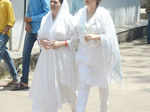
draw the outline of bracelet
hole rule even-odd
[[[67,48],[68,44],[67,40],[65,40],[65,41],[65,45]]]

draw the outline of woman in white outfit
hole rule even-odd
[[[36,67],[32,83],[31,92],[31,96],[33,103],[32,108],[32,112],[57,112],[64,103],[70,103],[73,111],[74,111],[75,102],[76,98],[75,92],[76,88],[76,82],[77,76],[75,70],[75,56],[73,51],[72,50],[70,42],[71,33],[70,33],[72,28],[71,21],[70,23],[72,17],[69,13],[69,9],[67,0],[50,0],[51,10],[42,20],[40,29],[38,33],[38,40],[41,47],[41,51]]]
[[[114,25],[111,17],[108,11],[104,8],[100,6],[100,4],[101,0],[84,0],[86,5],[84,8],[80,9],[78,13],[75,15],[76,27],[76,36],[80,41],[78,49],[76,56],[80,78],[79,91],[78,95],[76,108],[76,112],[85,112],[86,102],[87,104],[88,95],[90,87],[95,86],[99,87],[100,95],[100,101],[101,103],[100,108],[100,112],[107,112],[107,107],[109,92],[109,85],[113,80],[119,80],[123,77],[121,77],[120,64],[120,54],[119,49],[118,42]]]

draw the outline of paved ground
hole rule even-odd
[[[123,81],[122,86],[114,85],[111,86],[110,106],[109,108],[110,112],[150,112],[150,45],[145,44],[144,45],[145,41],[144,39],[140,40],[136,40],[130,43],[121,43],[120,48],[121,48],[122,62],[122,66],[124,78]],[[31,112],[31,101],[28,96],[28,91],[22,91],[14,92],[7,90],[3,90],[1,87],[0,94],[0,112]],[[99,112],[98,107],[99,107],[98,94],[97,88],[92,88],[89,97],[89,101],[87,107],[87,112]],[[63,109],[64,112],[70,112],[70,109],[68,105],[65,105]],[[0,81],[0,83],[4,83],[7,82],[7,78],[5,79]]]

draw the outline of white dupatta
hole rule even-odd
[[[101,40],[99,44],[98,41],[92,42],[92,41],[88,44],[87,42],[87,46],[83,46],[88,48],[92,47],[88,45],[92,45],[93,48],[95,45],[95,52],[94,54],[94,49],[89,52],[93,51],[93,58],[86,63],[93,66],[95,63],[95,67],[99,68],[99,70],[102,63],[103,67],[103,72],[100,72],[108,75],[107,79],[108,83],[113,81],[115,80],[119,80],[119,82],[122,78],[122,73],[120,67],[120,54],[117,36],[116,34],[115,27],[113,23],[112,19],[109,13],[105,8],[98,6],[98,7],[95,13],[91,19],[87,21],[87,14],[86,16],[87,7],[85,7],[82,9],[75,15],[77,23],[76,24],[77,37],[80,37],[80,41],[84,41],[83,40],[84,35],[88,33],[92,33],[99,34]],[[101,58],[99,55],[103,55],[102,56],[102,61],[100,62],[98,58]],[[88,25],[89,26],[89,32],[86,31]],[[80,42],[83,43],[85,42]],[[92,54],[92,53],[88,53],[91,54]],[[86,58],[85,56],[84,59]],[[96,60],[95,62],[93,61]],[[100,63],[98,63],[99,61]]]
[[[69,12],[69,8],[67,0],[64,0],[62,5],[61,8],[60,8],[56,18],[53,22],[52,17],[51,11],[43,18],[40,29],[38,35],[38,40],[44,39],[60,41],[67,40],[71,43],[70,41],[71,39],[72,28],[74,28],[70,25],[72,25],[71,19],[72,17]],[[71,67],[75,67],[75,63],[74,54],[71,47],[70,43],[68,48],[64,47],[64,48],[46,50],[43,48],[41,49],[45,52],[47,52],[47,55],[53,55],[55,61],[54,65],[56,65],[56,71],[55,69],[56,74],[59,74],[59,77],[62,83],[67,84],[65,85],[73,86],[74,89],[76,85],[76,79],[78,78],[74,76],[75,72],[73,69],[75,68],[71,68]],[[69,69],[69,67],[70,68],[70,72]],[[71,77],[73,76],[74,78]],[[68,82],[67,80],[68,78]],[[72,65],[69,65],[70,64]],[[58,73],[59,72],[61,73]]]
[[[35,109],[39,109],[38,111],[40,112],[55,111],[51,109],[56,109],[61,107],[62,104],[67,102],[71,103],[74,102],[75,98],[74,94],[76,89],[76,77],[77,79],[75,72],[75,62],[74,55],[72,51],[69,47],[64,47],[56,49],[52,49],[46,50],[42,47],[41,48],[42,50],[38,59],[38,60],[34,74],[34,77],[32,82],[31,93],[32,98],[33,102],[33,108]],[[40,29],[38,33],[38,40],[46,39],[51,40],[61,41],[66,40],[70,40],[70,33],[69,35],[70,29],[70,20],[71,16],[69,13],[69,9],[68,5],[67,0],[63,0],[63,3],[60,8],[56,18],[53,22],[52,17],[52,13],[50,12],[45,16],[44,16],[42,20]]]
[[[68,37],[66,36],[64,36],[68,30],[68,22],[70,21],[68,21],[70,18],[69,7],[67,1],[68,0],[64,0],[63,4],[62,4],[61,8],[60,8],[55,20],[52,19],[52,13],[50,12],[45,16],[44,16],[42,20],[40,29],[38,33],[38,37],[39,41],[41,39],[56,40],[56,38],[52,38],[55,37],[57,36],[58,41],[59,40],[65,40],[65,37]],[[63,39],[62,37],[63,34]],[[60,37],[59,35],[60,33]]]

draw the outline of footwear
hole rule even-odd
[[[21,82],[15,86],[14,87],[13,89],[12,87],[12,91],[23,90],[28,90],[29,89],[28,84]]]
[[[18,82],[17,80],[13,80],[9,82],[3,87],[8,87],[15,86],[19,83]]]

